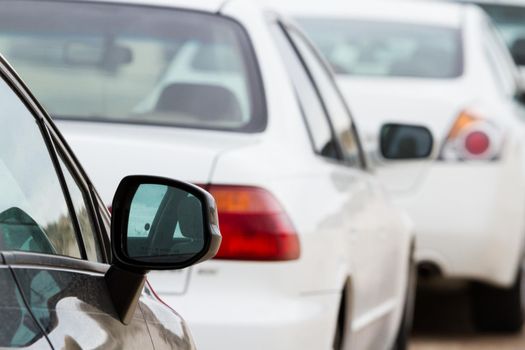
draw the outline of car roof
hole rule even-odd
[[[119,4],[142,5],[148,6],[169,7],[208,12],[213,13],[219,12],[223,4],[228,0],[66,0],[72,2],[89,2],[106,3]]]
[[[460,28],[464,9],[468,5],[443,1],[417,0],[371,0],[361,1],[349,0],[345,1],[337,0],[310,1],[300,0],[256,0],[268,7],[273,8],[288,15],[299,17],[317,16],[318,17],[332,17],[390,21],[409,23],[435,25]]]

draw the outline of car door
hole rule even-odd
[[[71,349],[105,348],[114,349],[154,349],[141,308],[137,308],[134,317],[129,325],[124,325],[120,320],[109,297],[104,275],[108,267],[109,252],[92,199],[92,193],[69,159],[65,157],[67,150],[61,145],[55,131],[13,74],[2,62],[0,84],[0,189],[0,247],[3,261],[9,268],[19,290],[1,289],[7,295],[12,295],[2,303],[23,302],[28,312],[19,312],[18,316],[28,321],[23,324],[36,335],[45,335],[54,348]],[[29,331],[25,329],[14,335],[23,341]]]
[[[341,228],[347,231],[348,263],[352,268],[352,295],[352,331],[356,333],[350,337],[351,344],[346,344],[354,348],[385,348],[388,337],[378,337],[391,323],[396,307],[396,299],[399,295],[400,283],[394,280],[400,276],[406,278],[407,249],[399,249],[401,245],[409,246],[408,242],[397,235],[397,231],[388,225],[392,222],[392,214],[389,206],[385,204],[383,193],[368,172],[355,125],[327,67],[301,33],[293,27],[280,23],[280,29],[284,32],[315,88],[317,96],[321,101],[322,109],[315,113],[311,113],[312,96],[303,96],[303,109],[317,154],[332,160],[326,165],[332,168],[333,175],[339,184],[340,192],[346,196],[345,211],[347,216]],[[316,135],[322,134],[322,125],[326,125],[324,134],[330,134],[331,141],[322,146],[316,142]],[[300,84],[304,90],[305,81],[296,85],[296,90]]]

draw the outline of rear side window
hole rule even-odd
[[[276,23],[272,27],[273,33],[295,89],[300,106],[306,122],[309,133],[313,143],[314,151],[318,154],[328,158],[339,159],[338,154],[326,112],[325,111],[320,96],[300,59],[283,31]]]
[[[525,39],[525,7],[520,4],[512,5],[508,3],[497,4],[495,3],[480,3],[479,5],[485,10],[500,31],[505,42],[510,49],[519,41]]]
[[[18,97],[4,81],[0,79],[0,139],[0,207],[0,250],[14,250],[62,255],[81,258],[80,245],[70,211],[58,176],[44,140],[34,117]]]
[[[331,74],[327,67],[303,36],[294,30],[290,30],[290,36],[309,69],[322,97],[334,129],[335,136],[339,144],[342,151],[342,156],[344,160],[349,166],[360,167],[364,166],[362,161],[359,140],[350,115],[347,108],[344,100],[338,90]]]
[[[61,158],[60,163],[68,191],[83,240],[88,260],[95,261],[102,261],[102,255],[91,215],[88,209],[89,205],[89,198],[84,194],[85,190],[81,186],[74,177],[68,166],[67,167]]]
[[[172,9],[137,6],[126,4],[100,4],[88,2],[38,1],[20,0],[16,1],[3,1],[0,13],[0,50],[14,66],[53,117],[77,120],[169,125],[184,127],[254,132],[263,130],[266,124],[265,106],[261,80],[249,38],[238,23],[219,15]]]

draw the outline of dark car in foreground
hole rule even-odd
[[[194,349],[191,334],[181,317],[160,301],[145,280],[149,270],[179,269],[213,257],[218,250],[220,239],[215,202],[207,192],[193,185],[169,179],[143,175],[129,176],[123,179],[114,196],[111,217],[82,168],[49,117],[4,59],[0,57],[0,338],[0,347],[51,349]],[[143,230],[135,231],[137,219],[144,223],[144,217],[150,218]]]

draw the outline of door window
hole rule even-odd
[[[95,232],[94,227],[88,207],[88,198],[82,193],[84,192],[73,176],[70,170],[60,158],[61,166],[69,193],[79,226],[85,247],[88,260],[95,261],[102,261],[102,257],[98,241],[95,236]]]
[[[295,89],[300,106],[305,119],[315,152],[328,158],[338,159],[338,154],[326,112],[325,111],[319,93],[314,85],[312,80],[294,49],[279,26],[275,25],[273,29],[278,46]]]
[[[346,106],[327,67],[321,60],[310,44],[299,33],[294,30],[290,30],[289,33],[292,40],[298,51],[303,58],[317,86],[325,104],[333,126],[335,134],[342,148],[344,160],[351,166],[362,167],[362,162],[359,141]]]
[[[0,150],[0,219],[0,250],[16,250],[63,255],[80,258],[81,254],[79,242],[62,188],[45,141],[34,117],[18,97],[4,81],[0,80]]]

